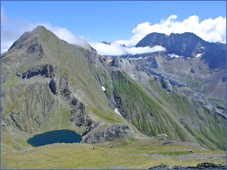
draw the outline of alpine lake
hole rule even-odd
[[[27,140],[27,143],[34,147],[36,147],[50,144],[59,143],[77,143],[81,142],[82,138],[81,135],[80,135],[73,131],[64,129],[65,130],[56,130],[50,131],[40,134],[35,135],[31,138]]]

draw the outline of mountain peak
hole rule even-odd
[[[30,32],[28,33],[35,34],[36,34],[36,35],[41,32],[50,31],[44,27],[45,26],[40,25],[35,28]]]
[[[44,29],[47,30],[44,26],[40,25],[38,26],[34,29],[33,28],[33,32],[35,30],[40,30]]]
[[[60,42],[61,39],[56,35],[52,32],[43,26],[39,25],[41,26],[38,26],[31,31],[28,31],[23,34],[18,40],[13,43],[13,45],[9,48],[9,52],[10,51],[22,48],[26,46],[26,44],[37,43],[45,42],[46,43],[55,41]],[[95,49],[90,46],[89,43],[84,40],[80,39],[76,41],[78,43],[73,45],[82,47],[87,50],[97,53]]]
[[[161,46],[165,47],[167,49],[167,53],[173,54],[173,53],[181,56],[190,57],[195,57],[195,54],[200,54],[204,52],[204,47],[207,46],[208,42],[205,41],[199,37],[195,34],[190,32],[186,32],[181,34],[177,33],[172,33],[168,36],[164,34],[158,33],[153,33],[149,34],[142,39],[136,46],[137,47],[141,47],[150,46],[150,47],[158,45]]]
[[[164,40],[168,37],[168,35],[161,33],[153,32],[155,33],[151,33],[146,36],[141,40],[137,43],[136,47],[142,47],[149,46],[151,47],[156,45],[157,44],[161,45]]]
[[[55,36],[52,32],[48,30],[43,26],[37,26],[36,28],[31,31],[28,31],[23,34],[18,40],[14,42],[12,46],[10,47],[8,51],[12,51],[24,48],[26,48],[27,44],[31,44],[38,43],[37,40],[41,38],[40,36],[41,34],[45,34],[46,38],[50,35],[53,34],[51,35]]]

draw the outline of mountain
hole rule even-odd
[[[194,58],[198,56],[198,55],[202,55],[202,56],[201,60],[205,60],[205,62],[209,64],[209,68],[214,69],[220,66],[221,65],[225,65],[226,61],[226,56],[225,58],[226,50],[226,45],[221,43],[210,43],[205,41],[193,33],[185,32],[187,33],[177,34],[172,33],[168,36],[164,34],[158,33],[150,33],[137,43],[136,47],[143,47],[148,46],[152,47],[157,45],[162,46],[166,48],[166,53],[171,54],[175,54],[179,56]]]
[[[148,46],[152,47],[156,45],[159,45],[165,47],[167,51],[167,53],[174,53],[180,56],[190,57],[194,57],[199,53],[203,53],[205,50],[208,44],[208,43],[203,40],[199,37],[192,33],[190,33],[176,34],[172,33],[168,36],[164,34],[156,33],[150,33],[141,40],[140,40],[136,46],[137,47],[143,47]]]
[[[158,73],[149,71],[137,61],[119,57],[112,59],[100,55],[88,44],[86,48],[69,44],[59,38],[43,26],[39,26],[35,29],[22,35],[2,57],[2,130],[3,138],[2,142],[6,159],[8,153],[14,150],[25,150],[32,147],[25,142],[28,138],[36,134],[51,130],[62,129],[70,129],[83,136],[81,143],[112,147],[117,146],[126,148],[130,146],[142,147],[159,146],[165,148],[192,148],[196,150],[200,149],[225,150],[226,129],[225,125],[226,117],[222,105],[219,100],[208,100],[205,95],[179,83],[173,83]],[[157,58],[167,57],[163,56],[152,56],[157,61],[158,69],[160,69],[160,63]],[[53,154],[58,150],[58,146],[53,145]]]
[[[21,36],[12,46],[7,53],[3,54],[2,59],[3,64],[2,68],[3,106],[3,121],[7,124],[27,133],[32,134],[47,130],[62,128],[69,128],[78,129],[78,132],[82,134],[88,126],[100,120],[110,119],[112,123],[121,123],[126,122],[122,117],[117,115],[111,107],[102,88],[101,80],[105,80],[104,76],[107,72],[103,65],[104,59],[97,54],[95,50],[90,51],[78,46],[71,45],[60,39],[44,27],[38,27],[31,32],[28,32]]]
[[[165,76],[168,81],[174,82],[178,82],[180,84],[184,84],[188,87],[193,90],[201,93],[214,102],[213,97],[223,103],[225,102],[226,96],[226,84],[225,80],[226,74],[226,44],[218,43],[212,43],[205,41],[196,35],[192,33],[175,34],[173,33],[168,36],[164,34],[158,33],[150,33],[137,43],[136,47],[144,47],[148,46],[153,47],[157,45],[165,47],[166,51],[151,53],[133,55],[121,56],[121,57],[130,59],[135,61],[144,69],[148,71],[153,74]]]

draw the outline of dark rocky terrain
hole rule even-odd
[[[200,163],[196,166],[190,166],[186,167],[180,166],[175,166],[171,169],[226,169],[226,165],[221,164],[205,163]],[[161,164],[162,165],[152,167],[148,169],[169,169],[171,168],[167,165]]]

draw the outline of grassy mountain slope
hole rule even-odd
[[[113,73],[114,80],[113,80],[115,95],[121,98],[121,105],[120,110],[124,117],[131,122],[142,132],[150,136],[154,136],[162,133],[166,134],[171,138],[180,141],[184,141],[197,142],[203,146],[212,149],[225,149],[225,119],[205,107],[200,105],[199,103],[180,93],[170,93],[161,87],[160,83],[152,79],[149,80],[150,86],[150,91],[155,91],[154,97],[149,96],[145,88],[130,78],[125,74],[119,71]]]
[[[8,168],[44,168],[94,168],[106,168],[117,165],[127,168],[146,168],[155,165],[143,156],[151,153],[164,155],[171,150],[182,150],[183,155],[187,155],[184,149],[192,149],[198,153],[205,148],[216,150],[225,150],[225,119],[217,114],[212,110],[202,105],[195,100],[185,95],[177,87],[172,86],[172,91],[168,92],[163,88],[161,83],[135,65],[132,61],[117,59],[112,61],[105,57],[98,55],[95,50],[88,45],[86,48],[72,45],[60,39],[41,25],[31,32],[27,32],[18,39],[7,52],[2,55],[2,134],[3,160]],[[91,161],[90,166],[84,165],[84,161],[93,157],[89,150],[92,145],[88,144],[75,144],[69,145],[59,144],[40,147],[36,149],[27,144],[26,140],[35,134],[56,129],[69,129],[83,135],[83,141],[89,141],[101,149],[95,150],[100,156]],[[83,152],[84,147],[89,154],[84,155],[75,163],[71,158]],[[101,165],[108,158],[104,154],[108,152],[115,162]],[[178,165],[176,160],[165,157],[165,161],[173,161],[172,165]],[[209,98],[211,102],[223,105],[222,101]],[[118,137],[108,140],[117,133],[125,135],[125,137]],[[60,160],[62,167],[57,164],[49,164],[48,160],[54,162]],[[116,159],[120,156],[131,158],[120,161]],[[18,154],[20,154],[20,161],[24,159],[24,163],[18,163]],[[217,162],[224,161],[219,158]],[[140,161],[144,166],[138,165]],[[69,159],[66,155],[72,155]],[[111,149],[116,147],[120,150]],[[193,164],[199,162],[194,160]]]

